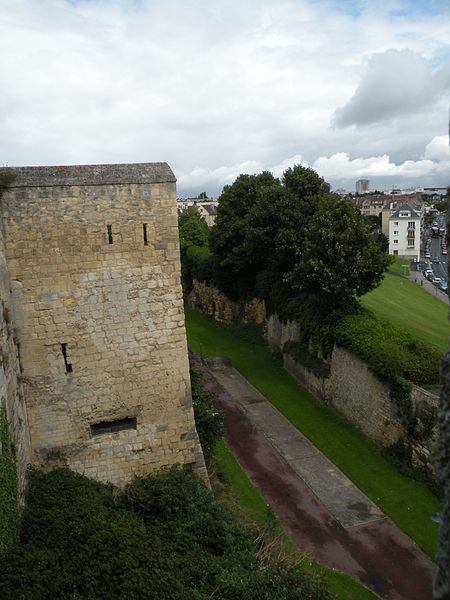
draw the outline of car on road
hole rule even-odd
[[[424,276],[427,277],[430,275],[433,276],[433,271],[430,269],[425,269],[422,271]]]
[[[425,258],[429,259],[431,258],[431,254],[429,252],[425,252]]]
[[[438,277],[433,277],[432,280],[433,285],[438,286],[443,281],[442,278]]]
[[[448,283],[446,281],[442,281],[438,284],[438,288],[443,291],[446,292],[448,291]]]
[[[448,253],[447,248],[443,249],[442,250],[442,255],[447,255]]]
[[[430,272],[426,275],[426,279],[429,281],[432,281],[434,277],[434,274],[432,270],[431,272]]]
[[[439,257],[435,256],[436,257],[433,257],[432,261],[433,263],[438,264],[440,261]]]

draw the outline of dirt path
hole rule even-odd
[[[225,412],[225,439],[254,484],[259,489],[298,545],[321,563],[345,572],[358,579],[382,597],[391,600],[430,600],[434,565],[422,551],[386,517],[365,524],[343,527],[262,433],[256,430],[250,419],[216,380],[208,373],[206,387],[214,392]]]

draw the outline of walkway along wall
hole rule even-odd
[[[391,396],[389,385],[376,376],[363,361],[343,348],[335,346],[329,364],[329,375],[325,377],[317,374],[298,362],[289,354],[283,353],[284,366],[306,389],[323,402],[336,408],[360,431],[380,445],[388,447],[401,442],[410,450],[413,465],[433,475],[431,452],[437,438],[437,412],[440,397],[414,385],[409,400],[402,406]],[[189,298],[189,305],[221,321],[228,323],[251,322],[264,323],[269,347],[281,353],[287,341],[298,341],[300,332],[298,323],[291,321],[283,322],[274,314],[265,319],[263,302],[255,299],[249,302],[233,302],[212,286],[204,283],[195,282]]]
[[[93,478],[122,485],[136,475],[145,474],[173,464],[190,465],[205,477],[206,471],[193,417],[180,276],[175,177],[166,163],[145,164],[10,168],[16,179],[3,194],[1,210],[5,250],[0,260],[2,295],[10,322],[0,331],[9,356],[8,370],[0,371],[0,389],[6,389],[8,415],[19,450],[21,477],[26,463],[64,465]]]

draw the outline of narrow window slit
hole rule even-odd
[[[67,357],[67,345],[66,343],[62,343],[61,345],[61,349],[64,360],[65,365],[65,369],[66,373],[71,373],[72,371],[72,364],[68,362]]]
[[[144,245],[148,245],[147,229],[147,225],[145,222],[143,225],[143,237]]]
[[[118,432],[123,430],[136,429],[137,427],[137,423],[136,418],[125,418],[111,421],[105,421],[93,424],[92,423],[90,427],[92,435],[96,435],[112,433]]]
[[[107,225],[108,239],[109,244],[113,244],[112,227],[111,225]]]

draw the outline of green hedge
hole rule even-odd
[[[418,385],[429,385],[438,384],[441,355],[440,351],[434,347],[414,338],[409,334],[386,321],[380,320],[366,310],[357,314],[349,315],[341,319],[335,331],[335,339],[337,344],[346,348],[363,359],[374,373],[391,383],[399,383],[399,378],[404,379]]]
[[[18,535],[19,517],[17,499],[17,480],[15,456],[14,449],[10,435],[6,412],[4,406],[0,406],[0,513],[0,558],[4,555],[15,541]]]
[[[278,558],[267,560],[268,552],[262,551],[260,538],[218,502],[197,477],[178,468],[172,468],[149,477],[136,479],[122,491],[94,481],[65,469],[59,469],[46,473],[39,471],[31,472],[21,532],[21,542],[3,559],[0,571],[0,597],[21,600],[109,600],[114,597],[129,600],[263,600],[329,600],[330,596],[322,582],[301,569]]]

